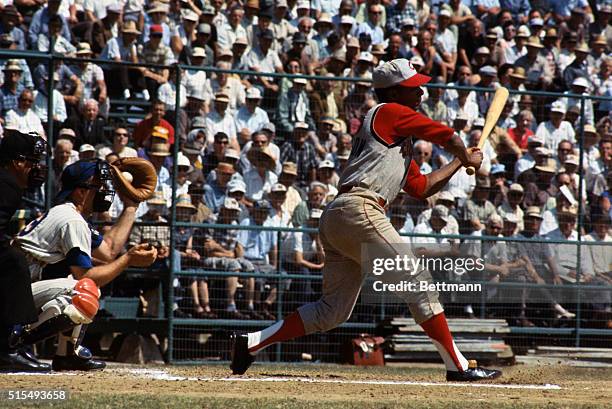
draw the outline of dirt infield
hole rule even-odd
[[[64,402],[54,402],[52,407],[81,408],[258,408],[463,408],[587,408],[610,407],[612,400],[612,369],[587,369],[559,365],[541,366],[520,365],[504,368],[503,378],[482,386],[445,384],[442,365],[411,365],[407,367],[359,368],[347,366],[314,364],[306,365],[255,365],[247,376],[231,377],[225,365],[210,364],[201,366],[159,366],[155,367],[113,366],[102,372],[83,374],[72,373],[41,376],[10,374],[0,374],[0,390],[4,391],[0,407],[50,407],[39,402],[8,401],[5,391],[19,389],[69,390],[70,398]]]

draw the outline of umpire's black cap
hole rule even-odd
[[[0,161],[6,161],[16,159],[27,159],[36,162],[43,158],[46,151],[46,142],[39,135],[31,133],[29,134],[23,133],[16,130],[9,129],[5,130],[5,134],[0,144]]]

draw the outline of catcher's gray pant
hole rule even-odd
[[[364,189],[354,188],[350,192],[338,196],[324,211],[320,221],[320,233],[325,255],[325,262],[323,270],[322,296],[318,301],[301,306],[298,310],[303,321],[306,334],[329,330],[346,321],[350,316],[357,300],[365,277],[361,267],[362,260],[361,255],[363,242],[375,245],[380,253],[377,257],[394,259],[398,255],[403,257],[406,253],[406,246],[398,232],[392,226],[374,193]],[[412,315],[417,323],[423,322],[435,315],[443,312],[442,305],[438,302],[438,292],[422,291],[417,290],[400,295],[407,302]],[[431,281],[431,275],[426,269],[411,278],[416,281]]]

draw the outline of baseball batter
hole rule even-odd
[[[423,198],[438,192],[462,166],[479,168],[483,157],[479,150],[466,148],[458,135],[451,129],[416,112],[423,93],[422,86],[432,78],[418,73],[407,59],[396,59],[376,68],[373,74],[373,85],[380,103],[367,112],[361,128],[355,138],[351,155],[339,183],[339,195],[326,207],[320,222],[320,234],[325,252],[322,295],[318,301],[304,305],[283,320],[261,331],[250,333],[234,332],[231,337],[232,361],[230,367],[234,374],[244,374],[254,360],[256,353],[269,345],[320,331],[327,331],[343,323],[350,317],[365,278],[361,268],[361,243],[375,244],[386,252],[377,256],[391,258],[405,254],[405,247],[399,246],[403,241],[386,216],[385,207],[394,200],[402,189],[411,195]],[[496,378],[501,375],[501,371],[485,369],[469,363],[457,348],[448,327],[442,306],[436,292],[412,292],[406,301],[414,318],[422,327],[439,351],[447,370],[446,379],[450,381],[473,381]],[[422,175],[412,157],[413,138],[426,140],[440,145],[456,157],[448,165],[427,175]],[[423,269],[417,280],[432,280],[429,272]]]
[[[59,333],[57,353],[52,362],[52,370],[95,370],[104,368],[106,363],[92,359],[91,353],[81,343],[86,327],[93,319],[98,309],[99,288],[111,281],[129,266],[146,267],[156,259],[156,249],[143,245],[133,247],[126,254],[119,255],[130,233],[138,204],[123,196],[124,210],[114,226],[103,237],[86,222],[93,212],[107,212],[115,193],[110,168],[106,162],[99,160],[77,161],[65,169],[61,175],[62,189],[56,198],[58,204],[22,230],[13,245],[25,254],[33,281],[32,292],[35,306],[38,311],[38,321],[25,329],[21,339],[22,344],[32,344]],[[41,279],[43,274],[53,279]]]

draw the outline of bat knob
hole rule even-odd
[[[470,166],[466,168],[466,173],[471,176],[475,174],[476,170],[474,167]]]

